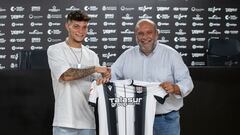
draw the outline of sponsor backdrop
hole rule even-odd
[[[88,13],[92,19],[89,24],[89,30],[88,35],[85,39],[84,45],[96,52],[100,58],[100,64],[110,66],[123,51],[136,45],[134,34],[134,26],[137,20],[144,18],[148,18],[155,21],[160,31],[159,42],[166,44],[176,49],[182,56],[188,66],[207,66],[207,59],[206,54],[209,38],[231,38],[240,39],[239,29],[240,1],[236,0],[146,0],[60,0],[50,0],[46,1],[32,0],[23,0],[19,1],[13,0],[1,0],[0,11],[0,69],[18,69],[18,52],[22,50],[46,50],[51,45],[65,40],[67,34],[64,27],[66,14],[71,11],[81,9]]]

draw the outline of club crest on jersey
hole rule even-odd
[[[122,96],[114,98],[109,98],[109,100],[111,103],[111,107],[124,107],[128,105],[140,105],[142,100],[142,98],[130,97],[120,97]]]
[[[108,86],[107,86],[110,91],[112,90],[112,86],[110,85]]]
[[[143,91],[143,87],[139,87],[141,86],[137,87],[135,88],[137,89],[135,89],[137,93],[142,93]]]

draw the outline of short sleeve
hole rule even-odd
[[[155,89],[153,94],[155,98],[159,103],[163,104],[164,103],[166,98],[168,97],[168,93],[166,93],[166,91],[161,87],[159,87]]]
[[[64,54],[64,53],[61,49],[56,47],[50,46],[47,51],[48,59],[48,61],[51,71],[53,74],[54,79],[59,80],[61,75],[67,70],[71,67],[70,66],[66,60]]]
[[[98,95],[97,86],[96,81],[93,81],[91,84],[91,86],[89,90],[89,97],[88,101],[91,106],[95,107],[97,103]]]

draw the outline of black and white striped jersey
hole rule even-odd
[[[98,115],[96,118],[96,122],[97,128],[99,125],[99,130],[97,130],[99,135],[153,135],[153,124],[155,115],[156,103],[157,101],[163,104],[168,94],[158,85],[161,83],[150,83],[137,81],[127,80],[117,80],[119,81],[110,82],[103,85],[97,85],[94,81],[90,90],[89,103],[95,107]]]

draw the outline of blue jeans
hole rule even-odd
[[[180,116],[178,111],[174,111],[172,112],[158,116],[155,117],[153,131],[153,135],[180,135]]]
[[[71,128],[59,127],[53,127],[53,135],[96,135],[95,129],[75,129]]]

